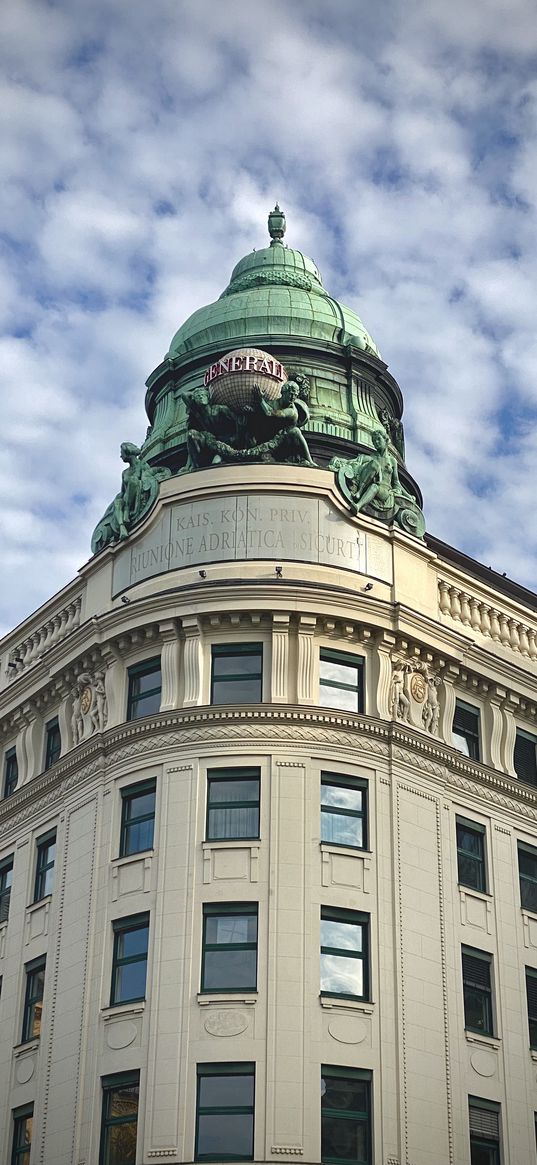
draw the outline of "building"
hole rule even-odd
[[[537,1097],[537,924],[536,601],[530,592],[425,534],[419,490],[405,467],[401,392],[357,316],[327,295],[313,261],[283,244],[284,219],[277,207],[269,217],[270,245],[241,259],[223,296],[184,323],[148,384],[149,433],[142,449],[125,444],[122,487],[94,533],[94,554],[73,581],[0,643],[3,786],[0,804],[0,1159],[13,1165],[148,1165],[161,1161],[325,1162],[338,1165],[521,1165],[535,1161]]]

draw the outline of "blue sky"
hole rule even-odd
[[[145,378],[164,356],[174,331],[193,310],[219,296],[237,259],[266,240],[266,213],[278,198],[288,217],[287,241],[315,258],[328,289],[359,313],[404,392],[408,466],[423,490],[429,531],[528,585],[536,586],[537,340],[534,305],[537,270],[537,15],[533,0],[382,0],[151,0],[4,0],[0,17],[0,145],[3,179],[0,195],[0,373],[2,400],[0,463],[2,566],[1,627],[6,631],[70,579],[88,556],[91,530],[119,486],[119,441],[143,441],[147,423],[143,407]]]

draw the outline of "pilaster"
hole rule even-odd
[[[273,703],[289,703],[289,631],[290,615],[285,613],[274,613],[272,623],[272,659],[271,698]]]
[[[315,665],[314,650],[314,638],[317,620],[316,616],[301,616],[299,620],[298,635],[297,697],[297,703],[313,703],[315,698],[314,687]]]
[[[374,714],[385,720],[389,720],[391,716],[390,707],[390,694],[392,674],[392,660],[391,655],[396,643],[396,637],[390,633],[385,631],[380,633],[376,643],[376,652],[372,653],[372,663],[375,670],[373,677],[374,697],[375,706],[372,710]]]
[[[201,704],[202,662],[202,650],[201,627],[200,622],[197,616],[190,616],[182,619],[182,629],[184,636],[183,666],[184,670],[184,694],[183,705],[187,707]]]
[[[511,776],[516,777],[514,765],[514,749],[516,733],[516,725],[514,714],[520,703],[519,697],[515,693],[510,693],[503,702],[501,706],[503,715],[503,731],[501,747],[501,759],[500,768]]]
[[[159,632],[162,640],[161,661],[161,670],[162,684],[160,712],[168,711],[179,707],[179,665],[180,647],[176,620],[169,620],[159,624]]]

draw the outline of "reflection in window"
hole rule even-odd
[[[33,1119],[33,1104],[32,1104],[13,1110],[13,1135],[11,1159],[11,1165],[29,1165],[30,1161]]]
[[[0,862],[0,923],[5,922],[8,918],[9,912],[13,871],[13,855]]]
[[[533,785],[537,785],[537,737],[518,728],[516,732],[514,751],[514,766],[516,774],[520,780]]]
[[[457,841],[458,883],[481,892],[486,892],[485,850],[485,828],[478,823],[467,821],[461,818],[457,818],[456,827]]]
[[[362,849],[367,847],[367,782],[363,780],[326,773],[321,773],[321,841],[333,844],[353,847]]]
[[[132,720],[159,712],[161,699],[161,659],[157,657],[128,668],[128,678],[129,686],[128,691],[127,720]]]
[[[236,769],[214,769],[208,771],[207,823],[206,840],[259,838],[260,773],[258,768],[238,768]]]
[[[358,1069],[330,1067],[321,1068],[321,1161],[338,1165],[371,1165],[371,1072]]]
[[[320,653],[320,692],[319,701],[322,706],[336,708],[353,712],[360,712],[364,711],[363,688],[363,666],[364,662],[362,657],[323,648]]]
[[[253,1063],[225,1063],[221,1064],[199,1064],[197,1068],[197,1091],[195,1159],[226,1161],[252,1160],[254,1147],[254,1098],[255,1080]]]
[[[123,857],[153,848],[155,806],[156,782],[152,780],[121,789],[122,810],[120,856]]]
[[[479,709],[462,701],[458,700],[456,702],[452,731],[455,747],[471,759],[480,760],[480,736],[479,732],[480,718]]]
[[[469,1105],[470,1159],[472,1165],[500,1165],[500,1149],[499,1126],[500,1104],[477,1097],[469,1096]]]
[[[56,716],[45,725],[45,760],[44,767],[47,771],[58,759],[61,752],[61,737],[58,719]]]
[[[326,908],[321,908],[321,993],[341,995],[361,999],[368,999],[368,916],[357,912]]]
[[[212,645],[211,704],[235,704],[260,702],[262,698],[262,643],[240,643],[229,645]]]
[[[52,893],[54,882],[54,871],[56,856],[56,832],[52,831],[37,840],[36,874],[34,890],[34,901],[37,902]]]
[[[136,1159],[137,1126],[139,1091],[139,1072],[129,1072],[121,1075],[111,1076],[102,1078],[103,1098],[101,1135],[101,1149],[99,1165],[135,1165]]]
[[[202,973],[201,991],[223,991],[256,990],[257,982],[257,904],[204,904]]]
[[[42,957],[27,964],[25,968],[26,974],[26,985],[21,1042],[40,1038],[42,1015],[46,959]]]
[[[519,878],[520,886],[521,907],[537,913],[537,849],[519,842],[518,847]]]
[[[4,785],[3,794],[4,798],[11,796],[15,790],[18,782],[18,763],[15,747],[12,747],[5,752],[4,773]]]
[[[472,948],[462,947],[462,962],[465,1029],[491,1036],[494,1034],[493,1019],[491,973],[492,956],[487,953]]]
[[[111,1005],[145,999],[149,924],[149,916],[144,914],[114,921],[114,944],[111,995]]]

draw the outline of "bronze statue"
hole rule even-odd
[[[95,554],[109,544],[125,539],[134,525],[148,512],[157,497],[160,483],[171,475],[169,468],[155,468],[144,458],[139,448],[132,443],[124,442],[120,448],[120,455],[126,466],[122,474],[121,490],[111,502],[97,526],[92,537],[92,550]]]

